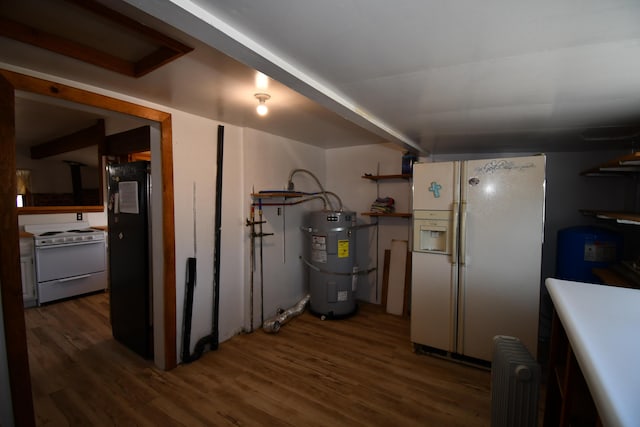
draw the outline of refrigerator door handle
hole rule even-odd
[[[459,262],[461,266],[466,265],[466,239],[467,217],[467,202],[463,201],[461,204],[462,209],[461,210],[460,226],[459,255]]]
[[[459,203],[454,201],[453,206],[453,211],[451,241],[451,264],[456,265],[458,262],[458,237],[459,215]]]

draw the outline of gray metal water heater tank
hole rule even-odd
[[[331,319],[348,317],[356,312],[355,294],[357,282],[357,268],[355,260],[356,234],[356,212],[313,211],[306,216],[306,224],[302,227],[306,238],[304,254],[308,270],[308,278],[310,298],[310,312],[318,316]]]

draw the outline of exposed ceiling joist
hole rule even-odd
[[[45,49],[131,77],[141,77],[193,50],[194,49],[180,42],[138,22],[93,0],[64,0],[78,7],[76,11],[88,20],[99,18],[106,21],[121,35],[126,35],[138,44],[141,40],[148,45],[148,51],[133,59],[118,54],[127,50],[127,45],[109,52],[103,49],[103,43],[92,45],[89,37],[83,37],[83,31],[77,31],[78,39],[73,39],[66,35],[53,33],[50,29],[39,28],[42,25],[18,8],[5,7],[0,10],[0,35]],[[64,13],[65,8],[53,8],[52,13]],[[109,42],[106,34],[103,38],[104,43]],[[56,2],[48,2],[49,7]],[[57,19],[54,15],[50,19]]]
[[[96,145],[101,146],[105,138],[105,124],[103,119],[99,119],[95,125],[61,137],[56,139],[32,146],[30,151],[32,159],[40,159]]]
[[[105,155],[110,156],[119,156],[133,153],[149,151],[151,142],[151,130],[150,126],[143,126],[134,129],[107,136],[106,141]]]

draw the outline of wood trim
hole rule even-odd
[[[0,75],[4,76],[13,86],[17,90],[35,93],[41,95],[99,107],[105,109],[119,112],[147,119],[161,123],[166,117],[170,117],[170,114],[104,95],[100,95],[65,85],[7,70],[0,69]],[[83,206],[76,209],[72,207],[55,208],[51,207],[34,207],[20,208],[20,214],[36,214],[70,212],[101,212],[104,208],[103,204],[98,206]]]
[[[16,177],[15,168],[16,147],[15,142],[15,94],[10,82],[0,76],[0,152],[0,180],[4,183],[0,187],[0,228],[2,235],[0,242],[0,288],[2,303],[8,370],[15,426],[35,426],[28,356],[25,322],[23,308],[21,276],[20,271],[19,236],[17,210],[15,202]]]
[[[151,152],[149,151],[146,151],[142,152],[138,152],[127,154],[127,162],[144,161],[151,161]]]
[[[171,117],[169,113],[164,112],[115,98],[90,92],[70,86],[11,71],[4,69],[0,69],[0,75],[4,76],[12,85],[17,90],[21,90],[47,96],[93,106],[123,113],[155,121],[160,123],[168,117]]]
[[[101,206],[48,206],[28,207],[19,209],[19,215],[30,214],[53,214],[62,213],[85,212],[104,212],[104,206],[100,205]]]
[[[163,212],[163,231],[164,305],[165,369],[169,370],[177,367],[176,333],[175,228],[171,116],[169,113],[65,85],[6,70],[0,69],[0,76],[7,80],[14,89],[44,95],[140,117],[160,123],[161,133],[161,161]],[[7,334],[7,356],[13,384],[17,384],[12,390],[12,399],[18,407],[13,410],[17,425],[33,426],[33,410],[24,325],[24,317],[20,279],[17,275],[19,271],[19,252],[17,211],[15,207],[15,193],[9,189],[15,188],[15,142],[12,147],[3,147],[3,154],[0,158],[0,179],[11,184],[5,192],[0,204],[0,224],[4,238],[0,242],[0,289],[2,293],[5,324],[12,324],[11,335]],[[8,193],[13,199],[8,201]]]
[[[130,76],[135,76],[133,64],[125,60],[101,51],[97,49],[38,29],[6,18],[0,17],[0,35],[66,56],[79,60],[122,74]]]
[[[134,72],[134,77],[139,77],[149,73],[154,70],[176,59],[177,57],[175,51],[167,47],[161,47],[148,55],[142,58],[135,63],[133,68]],[[183,56],[181,54],[177,56]]]
[[[136,61],[131,61],[103,51],[97,46],[86,45],[81,42],[60,36],[5,17],[0,17],[0,35],[45,49],[122,74],[132,77],[140,77],[176,59],[194,49],[180,42],[93,0],[66,0],[67,2],[87,11],[90,15],[95,15],[110,21],[124,30],[145,39],[157,47],[155,51]]]
[[[390,249],[385,249],[384,253],[383,266],[383,278],[381,290],[381,305],[386,313],[387,297],[389,279],[390,257],[390,253],[391,253]]]
[[[176,311],[176,282],[175,259],[175,229],[173,164],[172,141],[172,126],[171,117],[167,116],[161,123],[161,157],[163,190],[162,188],[163,223],[164,283],[164,329],[165,351],[165,368],[169,370],[177,367],[177,352],[176,348],[177,340]]]
[[[402,315],[407,318],[410,314],[410,293],[412,282],[412,254],[411,250],[407,250],[407,255],[405,269],[405,279],[403,297],[403,311]]]
[[[162,46],[170,49],[176,52],[185,53],[191,52],[193,48],[182,43],[173,38],[168,36],[129,17],[105,6],[94,0],[65,0],[69,3],[72,3],[102,17],[131,30],[141,35],[148,40]]]

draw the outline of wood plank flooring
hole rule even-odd
[[[111,425],[172,426],[484,426],[490,425],[490,372],[428,356],[413,353],[409,338],[409,323],[407,319],[385,314],[375,305],[362,305],[357,316],[341,321],[323,321],[307,313],[287,323],[276,336],[259,331],[235,337],[221,344],[218,351],[205,353],[201,359],[168,372],[161,371],[112,339],[108,317],[108,294],[97,294],[25,311],[36,417],[39,426]]]

